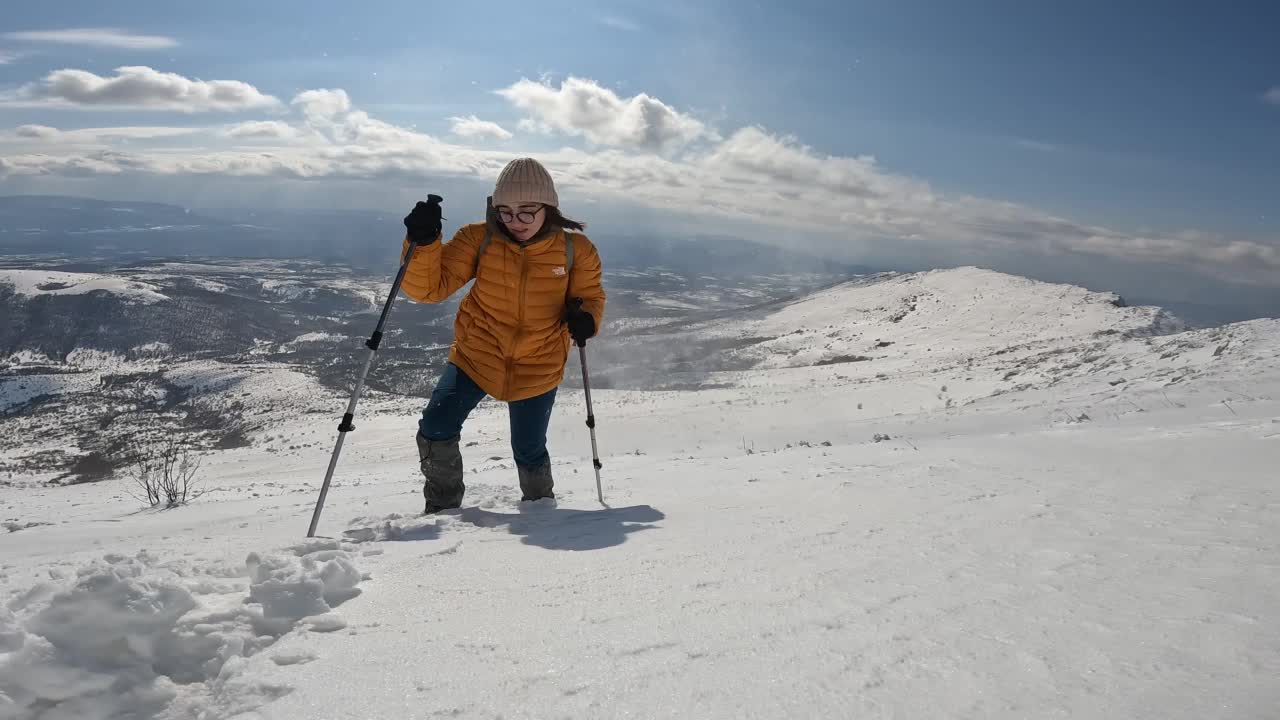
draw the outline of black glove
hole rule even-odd
[[[439,237],[441,230],[441,207],[442,197],[437,195],[429,195],[426,202],[418,201],[410,213],[404,219],[404,224],[407,229],[410,240],[420,245],[428,245],[434,242]]]
[[[565,313],[565,321],[571,336],[578,346],[584,346],[587,339],[591,338],[596,333],[596,322],[591,314],[582,309],[583,301],[579,298],[574,298],[567,307]]]

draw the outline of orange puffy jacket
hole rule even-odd
[[[491,238],[477,264],[477,255],[486,232],[486,222],[463,225],[449,242],[417,247],[400,286],[406,296],[417,302],[442,302],[472,279],[477,280],[459,306],[449,358],[488,394],[501,401],[517,401],[542,394],[560,385],[572,341],[562,320],[568,298],[582,298],[584,310],[595,319],[597,334],[602,326],[606,295],[601,282],[601,262],[595,246],[585,235],[574,233],[572,268],[567,271],[565,230],[549,231],[522,245],[511,240],[496,224],[490,226]],[[409,245],[406,237],[402,258]]]

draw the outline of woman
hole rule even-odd
[[[597,333],[607,298],[601,283],[601,263],[595,246],[580,231],[584,226],[560,214],[557,194],[549,172],[533,158],[520,158],[507,165],[498,177],[485,222],[462,226],[447,244],[439,243],[441,212],[438,197],[429,203],[419,202],[404,221],[409,237],[420,244],[411,258],[400,287],[407,296],[417,302],[442,302],[472,279],[476,281],[458,308],[449,360],[420,419],[417,438],[424,484],[425,514],[460,507],[465,489],[459,441],[464,421],[486,395],[508,403],[512,446],[524,502],[554,497],[550,457],[546,447],[546,435],[558,387],[562,380],[571,341],[583,342]]]

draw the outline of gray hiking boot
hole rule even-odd
[[[436,513],[442,510],[460,507],[465,490],[465,485],[463,480],[464,468],[459,446],[459,437],[441,441],[428,440],[418,433],[416,437],[420,455],[420,467],[425,479],[423,492],[425,500],[424,514]]]
[[[522,501],[532,501],[544,498],[554,498],[553,488],[554,484],[550,461],[541,466],[534,468],[518,465],[519,479],[522,492]]]

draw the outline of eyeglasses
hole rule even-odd
[[[514,212],[509,209],[497,208],[497,213],[500,220],[505,223],[509,223],[516,219],[521,223],[528,224],[533,223],[537,215],[542,209],[541,205],[537,210],[529,211],[522,211]]]

